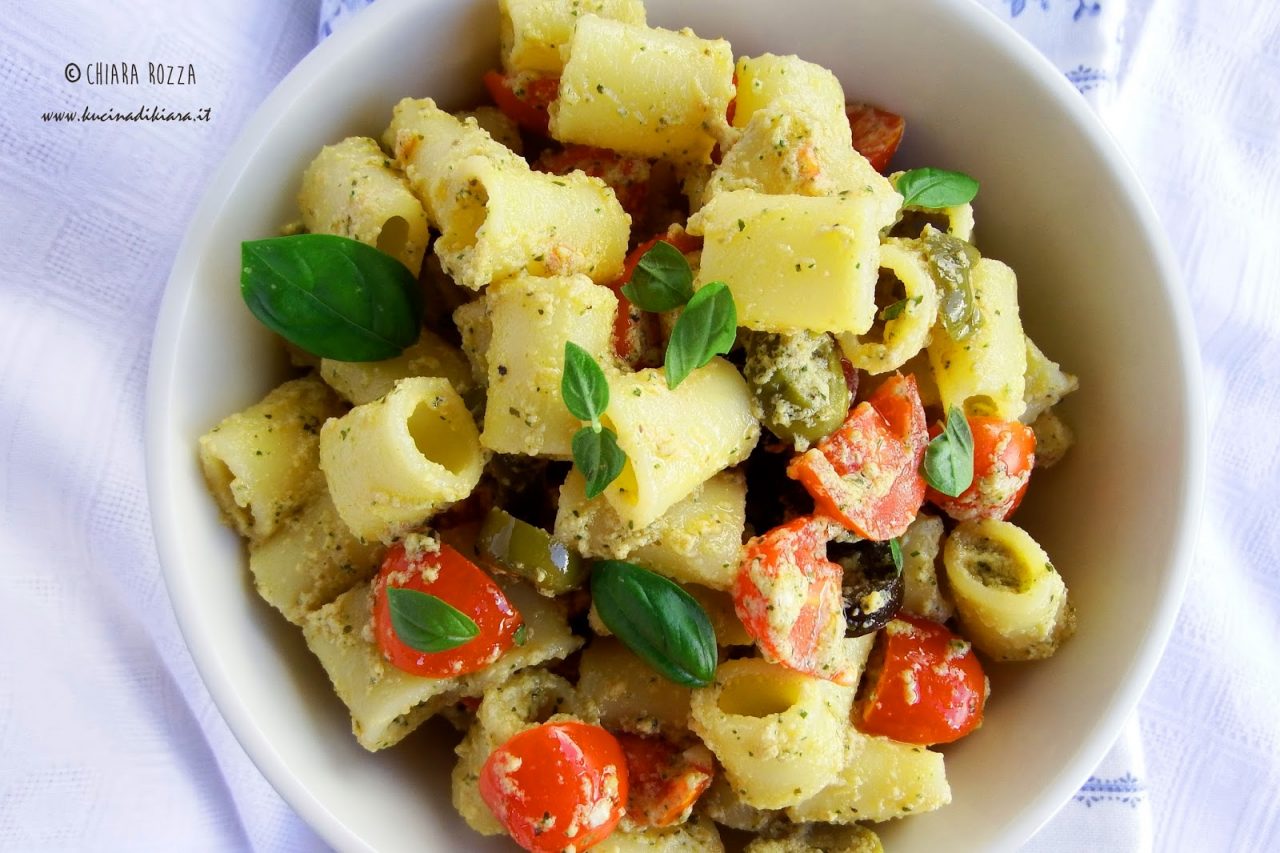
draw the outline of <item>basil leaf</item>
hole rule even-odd
[[[598,563],[592,575],[591,588],[593,603],[600,619],[619,640],[663,676],[680,685],[691,687],[707,687],[713,680],[717,662],[715,633],[707,614],[696,600],[671,580],[629,562],[609,560]]]
[[[671,310],[688,302],[693,295],[692,283],[693,279],[691,267],[683,254],[669,242],[659,241],[641,257],[628,283],[621,288],[622,293],[634,304],[646,311],[657,312]]]
[[[905,172],[896,180],[896,188],[904,198],[903,205],[931,209],[945,208],[970,202],[977,194],[979,187],[978,181],[964,173],[932,168],[921,168]]]
[[[598,433],[590,427],[583,427],[573,437],[571,446],[575,464],[586,478],[586,498],[591,499],[602,493],[607,486],[617,478],[625,466],[627,458],[625,452],[617,445],[615,432],[603,427]]]
[[[913,298],[905,298],[897,301],[885,307],[879,314],[879,319],[885,322],[889,322],[898,318],[907,307],[909,303],[919,305],[923,297],[919,295]]]
[[[956,498],[971,486],[974,474],[974,448],[972,434],[966,418],[958,407],[952,406],[948,413],[945,429],[930,442],[926,449],[923,466],[923,474],[927,483],[938,492]]]
[[[897,536],[888,541],[891,556],[898,575],[901,575],[903,568],[903,557],[900,540]]]
[[[479,629],[474,620],[436,596],[416,590],[390,586],[386,589],[393,630],[402,643],[418,651],[430,653],[446,651],[465,644],[479,635]]]
[[[921,235],[931,275],[938,287],[940,295],[939,314],[944,330],[954,340],[959,341],[971,336],[982,320],[972,282],[972,269],[981,258],[976,249],[970,243],[927,225]]]
[[[736,307],[727,285],[722,282],[711,282],[699,289],[688,302],[673,328],[665,356],[665,373],[668,387],[673,390],[694,370],[708,363],[714,355],[727,353],[734,343],[737,329]]]
[[[347,238],[319,233],[242,242],[241,293],[247,307],[262,323],[288,341],[314,355],[342,361],[376,361],[395,357],[418,339],[421,313],[420,292],[414,276],[401,262],[374,248]]]
[[[572,341],[566,341],[564,364],[561,386],[562,397],[571,414],[580,420],[591,422],[593,431],[600,431],[599,419],[607,408],[609,397],[609,389],[605,375],[590,353]]]

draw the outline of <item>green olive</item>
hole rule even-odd
[[[783,334],[752,332],[745,336],[746,357],[744,374],[760,407],[763,421],[770,431],[783,440],[814,442],[833,432],[846,418],[851,400],[839,350],[833,338],[827,334],[802,331]]]
[[[545,531],[518,519],[500,508],[495,507],[490,510],[481,527],[478,539],[478,549],[481,556],[498,569],[527,579],[543,594],[553,596],[564,594],[583,585],[588,575],[587,567],[578,555]]]

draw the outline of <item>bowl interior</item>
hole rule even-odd
[[[933,165],[967,171],[983,183],[976,206],[978,246],[1018,272],[1024,325],[1044,350],[1080,377],[1081,389],[1064,408],[1079,443],[1058,468],[1039,474],[1018,519],[1043,544],[1068,584],[1079,611],[1079,633],[1053,660],[1037,665],[993,667],[988,719],[982,731],[947,750],[954,803],[940,811],[882,828],[893,850],[937,849],[961,837],[972,850],[1017,846],[1065,802],[1110,745],[1149,676],[1171,625],[1189,555],[1199,492],[1201,428],[1194,352],[1162,239],[1136,183],[1084,104],[1053,69],[993,17],[966,0],[861,0],[856,3],[650,0],[650,23],[729,38],[737,54],[794,53],[835,70],[850,97],[884,105],[906,115],[909,129],[897,166]],[[195,461],[195,439],[226,415],[260,398],[286,371],[277,348],[244,308],[238,293],[238,243],[269,234],[296,216],[295,197],[302,169],[320,146],[352,134],[379,135],[400,96],[431,96],[451,108],[477,99],[479,74],[496,63],[497,18],[494,0],[382,0],[304,61],[263,106],[218,173],[193,222],[168,285],[153,356],[148,421],[149,476],[157,539],[173,603],[198,666],[228,723],[269,780],[328,841],[344,849],[431,849],[461,839],[475,850],[511,849],[508,843],[471,834],[448,804],[452,738],[431,725],[389,752],[367,755],[350,736],[348,716],[297,631],[257,598],[249,581],[241,544],[218,520]]]

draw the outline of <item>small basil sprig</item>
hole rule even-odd
[[[388,586],[386,590],[392,626],[397,637],[406,645],[421,652],[432,653],[446,651],[465,644],[479,635],[479,629],[474,620],[438,597],[417,590]]]
[[[616,434],[610,429],[603,427],[600,420],[608,406],[609,390],[605,375],[590,353],[575,343],[567,340],[561,386],[562,396],[567,408],[574,417],[590,423],[576,432],[571,443],[574,462],[586,479],[586,497],[595,498],[622,472],[626,462],[626,453],[618,446]]]
[[[938,209],[968,203],[976,196],[979,188],[978,181],[964,173],[932,168],[920,168],[901,173],[896,182],[896,188],[904,198],[904,206],[931,209]]]
[[[966,418],[958,407],[952,406],[949,411],[943,432],[930,441],[926,449],[923,466],[923,474],[927,483],[938,492],[956,498],[971,486],[974,474],[974,447],[972,434]]]
[[[608,560],[596,564],[591,581],[592,600],[599,618],[620,641],[663,676],[680,685],[691,687],[705,687],[713,681],[717,661],[715,633],[707,613],[696,600],[671,580],[629,562]]]
[[[368,245],[343,237],[321,234],[304,234],[242,242],[241,292],[247,307],[265,326],[312,355],[343,361],[375,361],[395,357],[419,337],[421,310],[418,285],[412,273],[398,260]]]
[[[633,303],[645,311],[656,312],[671,310],[687,303],[693,295],[692,283],[693,279],[691,268],[683,253],[670,243],[660,240],[642,256],[632,274],[629,282],[621,288],[623,294]]]
[[[892,560],[898,575],[901,575],[903,568],[903,556],[900,539],[897,536],[889,540],[889,547]]]
[[[722,282],[710,282],[699,289],[689,300],[673,328],[667,348],[664,362],[666,381],[669,388],[674,389],[694,370],[707,364],[715,355],[727,353],[733,345],[737,330],[736,306],[728,286]]]

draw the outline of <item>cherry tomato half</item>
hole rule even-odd
[[[626,811],[629,820],[644,826],[660,827],[672,825],[683,819],[711,783],[715,772],[713,754],[701,743],[684,750],[664,738],[625,734],[615,734],[626,757],[630,791]]]
[[[479,788],[482,799],[511,836],[524,849],[538,853],[558,853],[571,846],[581,852],[607,838],[621,818],[629,793],[628,772],[624,751],[615,737],[599,726],[570,721],[547,723],[518,733],[492,752],[480,772]]]
[[[438,550],[407,553],[403,543],[398,543],[389,550],[373,583],[373,616],[377,641],[385,658],[396,668],[422,677],[443,678],[473,672],[491,664],[515,643],[514,634],[523,623],[522,617],[491,578],[468,559],[447,544],[439,543]],[[387,587],[406,588],[433,595],[470,617],[479,629],[479,634],[462,645],[441,652],[422,652],[404,643],[396,633],[392,622],[387,593]]]
[[[967,419],[973,438],[974,452],[974,478],[971,486],[955,498],[929,488],[926,497],[955,520],[997,519],[1004,520],[1010,517],[1022,500],[1034,467],[1036,442],[1033,430],[1024,424],[982,416],[972,416]],[[933,436],[942,431],[941,425],[935,425],[930,431]]]
[[[749,541],[732,590],[736,613],[766,659],[803,673],[845,684],[857,674],[845,664],[843,642],[846,626],[843,612],[842,567],[826,558],[826,547],[838,527],[826,517],[802,515]]]
[[[877,171],[884,172],[899,146],[905,130],[905,120],[897,114],[863,103],[847,103],[846,112],[851,128],[853,147],[866,158]]]
[[[923,745],[951,742],[970,733],[981,725],[987,692],[986,677],[970,643],[954,634],[941,624],[921,618],[901,614],[884,628],[882,638],[884,659],[877,675],[870,672],[871,686],[858,711],[858,728],[865,733],[885,736],[898,741]]]
[[[863,538],[882,541],[902,535],[923,504],[926,486],[919,469],[929,440],[925,417],[914,377],[895,374],[879,386],[869,399],[853,408],[842,426],[806,452],[795,457],[788,468],[788,476],[801,482],[813,497],[818,511],[836,520]]]
[[[494,102],[502,112],[524,129],[545,136],[549,134],[549,105],[558,97],[559,77],[539,77],[528,74],[504,74],[494,69],[483,74],[483,83]]]

